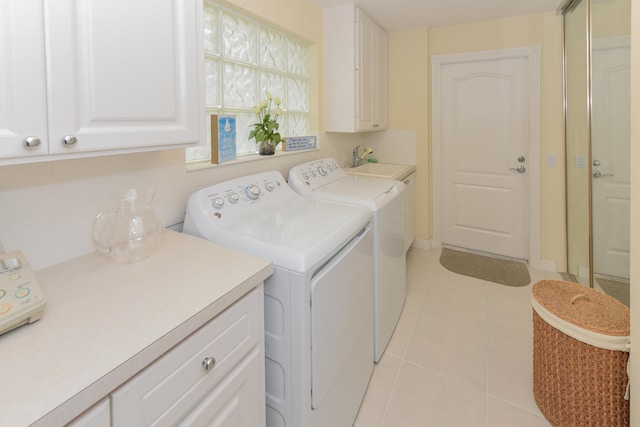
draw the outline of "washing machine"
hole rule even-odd
[[[370,210],[363,207],[306,198],[293,191],[279,172],[266,172],[215,184],[194,193],[189,197],[183,232],[273,261],[274,273],[265,282],[265,327],[266,425],[270,427],[317,427],[353,425],[372,373],[373,327],[370,320],[373,315],[373,236]]]
[[[388,179],[349,175],[343,171],[334,159],[327,158],[304,163],[289,170],[288,181],[289,185],[300,194],[314,199],[335,201],[365,207],[372,212],[374,276],[374,346],[373,359],[377,364],[389,342],[402,311],[406,295],[406,253],[405,248],[406,198],[405,183]]]

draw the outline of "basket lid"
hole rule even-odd
[[[532,294],[535,301],[550,313],[571,324],[591,332],[613,336],[626,337],[630,335],[630,312],[629,308],[614,298],[604,293],[577,283],[558,280],[544,280],[533,284]]]

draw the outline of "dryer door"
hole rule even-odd
[[[365,232],[353,240],[313,277],[311,284],[311,355],[312,409],[318,410],[324,405],[337,409],[335,423],[325,425],[351,425],[364,394],[373,368],[373,270],[371,229],[367,228]]]

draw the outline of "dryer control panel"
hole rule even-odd
[[[291,187],[301,194],[309,194],[316,189],[333,182],[342,179],[348,175],[341,169],[335,159],[329,158],[311,161],[297,166],[289,170],[289,177],[288,182]]]

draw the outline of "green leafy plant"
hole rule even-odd
[[[267,90],[266,95],[266,99],[262,101],[259,105],[253,107],[254,112],[257,114],[259,122],[251,125],[254,128],[250,131],[249,140],[256,138],[255,139],[256,143],[264,142],[268,141],[277,146],[283,139],[278,131],[279,129],[278,117],[282,114],[281,104],[281,100],[278,96],[274,98]],[[272,116],[272,104],[275,104],[275,110]]]

